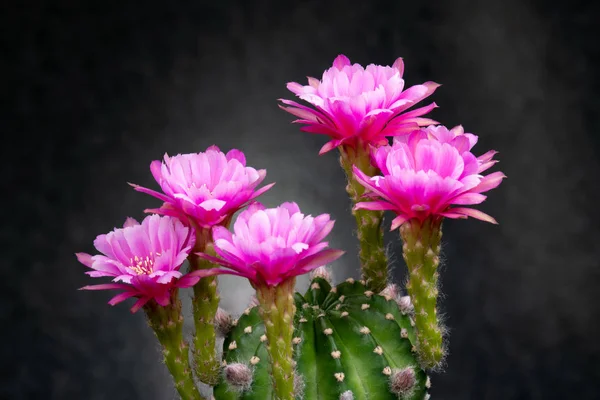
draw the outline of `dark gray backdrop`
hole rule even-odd
[[[24,2],[3,8],[1,15],[5,105],[2,119],[2,263],[0,284],[2,331],[0,399],[172,399],[176,396],[142,313],[131,316],[126,305],[107,307],[108,293],[82,293],[75,289],[89,282],[72,253],[92,250],[92,239],[120,224],[126,215],[142,218],[142,209],[158,203],[128,188],[127,181],[154,186],[147,164],[165,153],[200,151],[215,143],[224,148],[241,147],[252,165],[269,169],[267,180],[278,183],[263,199],[268,205],[295,199],[309,213],[330,212],[337,221],[331,243],[350,252],[334,266],[337,277],[357,276],[356,243],[341,171],[334,155],[316,156],[324,138],[298,132],[289,115],[277,109],[276,98],[292,95],[285,90],[287,80],[303,81],[306,75],[318,76],[340,52],[357,62],[386,64],[403,55],[409,85],[432,79],[443,84],[434,97],[441,107],[432,115],[449,126],[460,123],[479,136],[478,152],[499,149],[500,167],[509,177],[481,208],[501,221],[498,227],[473,220],[447,222],[444,236],[443,306],[451,332],[447,373],[433,376],[433,399],[591,399],[600,397],[600,333],[598,291],[599,188],[598,91],[598,6],[580,0],[558,3],[515,0],[426,2],[374,1],[239,1],[196,1],[57,4]],[[251,291],[238,280],[225,279],[222,287],[224,306],[235,313],[243,309]],[[389,236],[399,281],[405,275],[395,234]]]

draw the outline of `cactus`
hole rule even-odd
[[[315,277],[305,295],[295,294],[296,309],[293,340],[295,368],[294,385],[296,399],[313,400],[346,399],[387,399],[420,400],[425,398],[429,380],[424,371],[419,368],[413,345],[416,339],[410,316],[402,313],[394,297],[385,292],[381,295],[374,294],[365,286],[365,282],[350,279],[333,288],[323,277]],[[223,366],[235,365],[235,369],[246,370],[242,364],[252,371],[252,380],[245,377],[244,384],[240,384],[236,376],[232,378],[231,368],[224,368],[220,383],[215,387],[214,396],[216,400],[229,400],[274,399],[265,329],[257,307],[247,308],[224,341]]]

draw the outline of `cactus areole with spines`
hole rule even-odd
[[[325,279],[316,276],[305,295],[295,294],[296,309],[292,342],[296,378],[294,399],[315,400],[344,399],[385,399],[422,400],[426,395],[427,376],[419,366],[415,351],[416,336],[409,316],[401,312],[395,299],[374,294],[360,281],[348,280],[333,288]],[[220,383],[215,387],[214,394],[216,400],[255,400],[276,399],[271,382],[272,370],[269,361],[266,332],[258,307],[253,307],[248,314],[244,312],[223,343],[223,365],[238,363],[246,364],[253,372],[252,385],[244,390],[228,382],[224,373]],[[414,369],[414,383],[412,387],[407,386],[412,382],[404,383],[402,395],[392,392],[399,385],[391,379],[398,372],[408,368]]]

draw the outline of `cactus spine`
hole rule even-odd
[[[181,303],[177,295],[178,290],[173,290],[171,294],[171,301],[170,305],[164,307],[157,304],[155,300],[152,300],[145,305],[144,308],[150,326],[153,330],[162,346],[164,359],[168,369],[173,377],[175,384],[177,390],[183,400],[206,400],[200,394],[194,383],[193,374],[189,365],[188,344],[182,337],[183,319],[181,312]]]
[[[442,363],[444,354],[442,330],[438,322],[437,311],[438,283],[439,273],[437,269],[439,265],[440,244],[442,232],[441,228],[442,218],[429,218],[422,222],[415,219],[408,221],[401,226],[400,231],[403,242],[403,256],[408,268],[409,280],[406,286],[412,301],[417,337],[417,346],[422,368],[436,368]]]
[[[360,242],[360,248],[359,255],[362,273],[368,287],[375,292],[383,290],[387,283],[388,273],[388,263],[383,240],[383,230],[382,226],[383,216],[383,211],[361,210],[352,210],[357,223],[357,235]],[[372,176],[378,174],[378,169],[371,165],[369,152],[365,145],[359,144],[354,147],[340,147],[341,154],[340,163],[346,174],[348,183],[346,189],[354,206],[365,192],[365,188],[355,180],[352,170],[354,164],[367,175]]]
[[[289,384],[296,382],[295,399],[314,400],[348,399],[357,400],[421,400],[425,398],[427,377],[424,371],[419,368],[413,346],[416,339],[409,315],[403,314],[392,296],[375,294],[365,286],[365,282],[350,279],[333,288],[324,278],[316,277],[311,283],[309,290],[303,295],[296,293],[294,298],[296,309],[293,321],[294,329],[291,340],[295,365],[295,373]],[[259,313],[259,306],[246,310],[224,341],[224,365],[242,363],[253,368],[252,386],[242,391],[230,384],[225,376],[215,388],[214,395],[217,400],[250,400],[279,399],[270,384],[270,369],[267,348],[267,335]],[[406,372],[398,373],[407,369],[415,373]]]

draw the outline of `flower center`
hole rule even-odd
[[[139,276],[140,275],[148,275],[153,273],[154,262],[154,258],[162,254],[158,253],[155,254],[151,251],[150,255],[143,258],[136,256],[130,259],[130,264],[129,268],[135,273]]]

